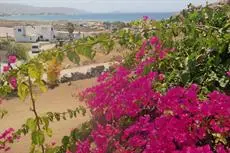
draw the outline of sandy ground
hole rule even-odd
[[[52,90],[47,91],[47,92],[40,95],[37,99],[37,107],[40,114],[51,111],[54,112],[63,112],[68,109],[75,108],[80,105],[84,105],[84,103],[78,101],[75,96],[78,92],[83,90],[85,88],[90,87],[96,84],[96,79],[89,79],[87,80],[83,80],[74,82],[73,81],[71,87],[66,84],[62,84],[58,87]],[[14,99],[6,100],[0,105],[0,109],[1,108],[7,109],[8,113],[0,122],[0,132],[7,128],[12,127],[16,129],[20,127],[24,122],[25,124],[26,119],[33,116],[32,112],[28,109],[31,107],[31,103],[28,100],[22,103],[19,99],[15,98]],[[90,113],[87,113],[86,117],[80,116],[75,119],[64,121],[52,123],[51,126],[53,129],[53,137],[46,142],[49,143],[55,140],[59,145],[62,137],[69,134],[72,128],[74,128],[78,126],[82,123],[90,119]],[[21,138],[19,142],[12,145],[9,153],[29,153],[29,148],[31,141],[29,135]]]
[[[0,27],[0,37],[6,37],[6,33],[8,33],[8,36],[13,37],[14,37],[14,35],[13,28],[4,27]]]

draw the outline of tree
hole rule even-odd
[[[69,36],[70,40],[73,40],[73,33],[75,29],[75,27],[73,23],[69,22],[68,22],[66,27],[68,32],[69,32]]]

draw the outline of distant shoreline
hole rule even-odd
[[[16,15],[4,16],[0,16],[0,20],[25,21],[90,21],[88,22],[92,21],[105,22],[105,21],[110,22],[122,21],[123,22],[129,22],[138,19],[142,18],[144,16],[148,16],[153,19],[158,20],[168,18],[173,15],[177,13],[173,12],[147,12],[145,13],[87,13],[72,15],[60,15],[62,14],[55,15],[51,14],[53,15],[47,14],[49,15],[42,15],[38,14],[34,15],[31,14],[27,15]]]

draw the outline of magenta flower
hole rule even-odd
[[[76,152],[77,153],[89,153],[90,151],[90,145],[89,140],[84,140],[86,141],[77,143],[78,149]]]
[[[16,56],[12,55],[11,55],[9,56],[8,57],[8,63],[12,64],[16,62]]]
[[[10,148],[10,147],[5,144],[8,143],[12,143],[13,141],[13,135],[14,129],[13,128],[9,128],[7,129],[2,133],[0,133],[0,142],[4,142],[5,143],[0,143],[0,153],[2,149],[3,150],[6,152],[11,149]]]
[[[10,68],[9,66],[3,66],[3,72],[8,72]]]
[[[147,41],[144,41],[141,48],[140,49],[138,53],[137,51],[136,58],[138,60],[140,60],[145,54],[145,50],[147,45]]]
[[[13,89],[16,89],[17,87],[17,79],[15,77],[11,77],[9,81],[9,82]]]
[[[165,75],[163,74],[159,74],[159,80],[162,81],[165,79]]]
[[[154,45],[158,43],[159,41],[159,39],[155,36],[152,37],[152,39],[151,37],[149,41],[151,45]]]
[[[230,71],[229,71],[226,73],[229,78],[230,76]]]
[[[105,153],[112,148],[112,152],[117,153],[171,153],[213,153],[213,149],[218,153],[225,153],[229,152],[228,146],[223,144],[213,148],[213,146],[202,142],[211,141],[215,142],[215,138],[210,137],[210,132],[217,133],[226,138],[226,141],[230,136],[230,124],[229,120],[230,112],[230,96],[224,94],[218,91],[214,91],[206,95],[207,100],[200,100],[199,86],[193,83],[188,87],[177,86],[170,88],[164,93],[160,93],[154,89],[155,85],[166,79],[164,75],[160,73],[154,66],[167,55],[170,49],[165,49],[155,36],[154,37],[144,42],[140,50],[136,55],[137,60],[132,69],[128,69],[119,64],[113,73],[108,72],[103,74],[99,77],[97,85],[82,92],[81,96],[91,110],[95,124],[93,130],[85,140],[76,143],[77,153],[89,152],[98,153]],[[230,70],[228,75],[230,76]]]
[[[143,20],[146,21],[150,18],[147,16],[143,16]]]

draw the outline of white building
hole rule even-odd
[[[51,41],[55,40],[56,36],[55,35],[55,31],[53,27],[54,26],[48,25],[42,25],[38,26],[18,26],[14,27],[14,31],[15,41],[18,42],[29,42],[46,41]]]
[[[56,39],[59,40],[69,40],[70,36],[69,37],[69,32],[65,31],[56,31]],[[73,38],[74,40],[78,40],[78,39],[82,38],[82,36],[80,32],[73,32]]]

